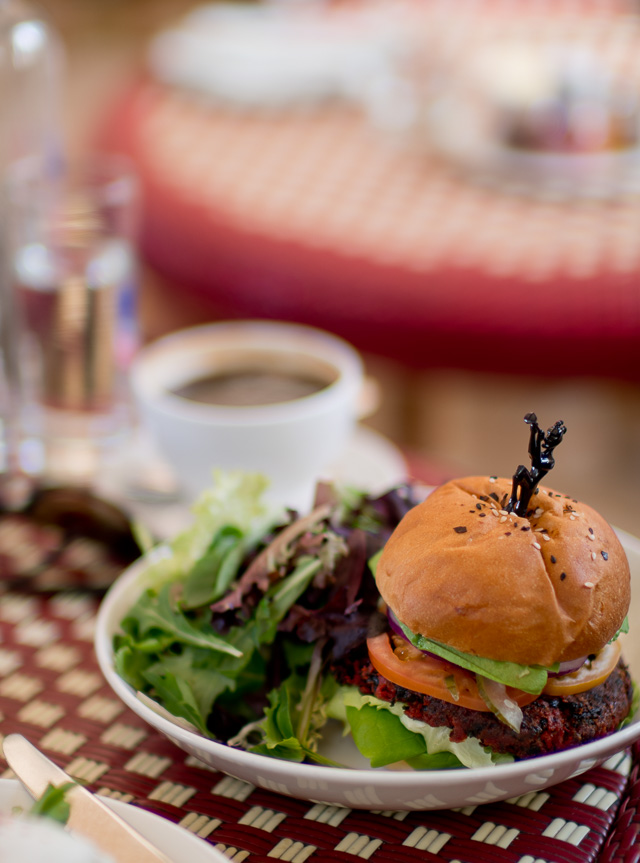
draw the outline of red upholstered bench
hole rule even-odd
[[[559,376],[598,375],[640,380],[640,207],[636,201],[565,203],[502,195],[464,181],[440,164],[402,148],[374,131],[357,112],[340,106],[278,114],[230,110],[143,79],[132,84],[112,108],[100,136],[100,146],[131,153],[141,173],[145,201],[141,243],[145,260],[170,284],[177,309],[184,297],[201,304],[202,316],[244,316],[289,319],[313,324],[342,334],[362,350],[393,358],[419,369],[446,367]]]

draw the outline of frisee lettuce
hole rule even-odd
[[[171,580],[182,580],[198,563],[205,556],[211,545],[212,539],[221,529],[235,529],[242,534],[245,550],[250,549],[283,518],[282,508],[266,505],[264,495],[269,482],[263,476],[239,471],[224,471],[216,470],[213,474],[213,484],[201,494],[191,508],[193,516],[193,523],[160,549],[156,547],[148,558],[149,562],[146,574],[147,582],[155,586]]]

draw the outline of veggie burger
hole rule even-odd
[[[565,432],[561,422],[544,434],[532,413],[524,418],[531,426],[532,470],[520,467],[513,479],[475,476],[447,482],[407,513],[389,539],[376,565],[376,583],[387,610],[388,627],[367,640],[369,661],[354,669],[353,681],[384,700],[403,702],[408,717],[451,729],[451,739],[477,738],[485,747],[520,758],[555,751],[604,736],[615,730],[630,712],[633,690],[629,673],[622,660],[618,636],[625,628],[630,599],[630,570],[624,550],[612,527],[592,508],[550,488],[537,485],[537,479],[553,466],[552,452]]]

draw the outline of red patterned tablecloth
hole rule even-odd
[[[272,860],[350,863],[358,859],[390,863],[457,861],[461,863],[578,863],[640,860],[640,817],[637,811],[640,796],[640,748],[624,752],[586,774],[545,791],[501,803],[449,811],[421,812],[365,812],[287,798],[218,773],[182,752],[123,705],[106,684],[97,665],[92,643],[98,597],[81,592],[40,595],[6,591],[0,597],[0,736],[19,731],[93,791],[148,809],[203,837],[236,862],[265,863]],[[5,768],[2,778],[13,776]]]

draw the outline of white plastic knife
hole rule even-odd
[[[69,803],[70,811],[66,826],[69,830],[92,840],[97,847],[113,857],[115,863],[172,863],[172,861],[157,849],[144,837],[96,796],[85,789],[44,755],[20,734],[8,734],[2,744],[4,756],[11,768],[32,796],[37,799],[43,795],[49,785],[57,787],[71,783],[72,787],[65,793],[65,800]]]

